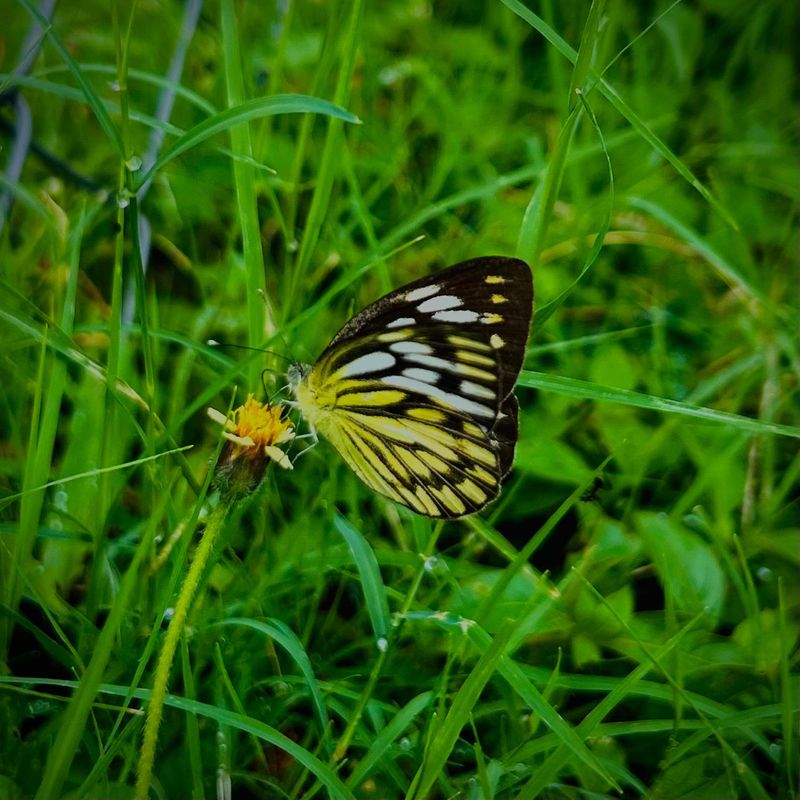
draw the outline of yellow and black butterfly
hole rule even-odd
[[[287,375],[298,406],[313,431],[326,436],[354,472],[368,487],[420,514],[453,519],[479,510],[498,496],[501,482],[512,466],[518,433],[517,416],[518,406],[513,390],[523,362],[533,307],[532,273],[524,261],[503,257],[485,257],[466,261],[400,288],[368,306],[346,323],[313,365],[295,364]]]

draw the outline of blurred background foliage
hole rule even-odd
[[[0,0],[0,492],[0,796],[130,797],[155,653],[209,504],[200,494],[218,435],[204,409],[281,388],[286,357],[310,362],[354,311],[394,287],[468,257],[517,254],[533,265],[538,310],[520,387],[521,432],[516,465],[500,500],[479,516],[441,527],[371,495],[323,441],[291,474],[271,470],[256,500],[236,510],[190,619],[175,668],[159,742],[153,796],[314,797],[793,797],[797,790],[797,624],[800,541],[798,425],[798,16],[796,4],[779,2],[583,3],[305,0],[69,3]],[[226,110],[276,95],[292,95],[280,109],[264,103],[245,120]],[[272,353],[209,347],[207,340],[269,348]],[[182,138],[212,120],[216,135]],[[564,54],[581,47],[577,67]]]

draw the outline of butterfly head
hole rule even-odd
[[[296,397],[299,386],[305,382],[312,369],[311,365],[298,362],[294,362],[289,367],[287,371],[287,378],[290,390]]]
[[[321,386],[315,379],[314,366],[295,361],[287,371],[287,379],[289,388],[295,399],[301,414],[312,427],[324,426],[324,422],[327,415],[326,407],[335,404],[335,390]]]
[[[289,367],[287,371],[287,377],[288,387],[297,402],[301,412],[305,415],[308,402],[311,398],[311,391],[309,385],[309,377],[312,371],[312,365],[297,362],[293,362]]]

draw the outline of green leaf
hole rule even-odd
[[[775,609],[763,609],[756,616],[745,618],[735,629],[732,636],[733,641],[738,647],[744,660],[752,663],[757,672],[769,674],[775,679],[784,660],[792,655],[800,637],[796,625],[786,632],[781,629],[779,615]]]
[[[724,573],[712,548],[694,534],[665,515],[647,512],[636,517],[636,529],[640,534],[666,592],[671,596],[676,608],[689,615],[704,612],[713,618],[719,618],[725,595],[726,584]]]
[[[382,580],[378,563],[372,548],[362,534],[344,517],[337,513],[334,517],[334,524],[349,546],[355,564],[358,571],[368,611],[376,639],[379,643],[385,640],[390,629],[390,616],[385,587]]]

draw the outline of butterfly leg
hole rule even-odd
[[[308,433],[295,436],[294,439],[296,441],[302,439],[311,439],[311,444],[302,450],[293,458],[292,463],[293,464],[304,454],[315,448],[319,442],[319,437],[316,429],[311,425]]]

